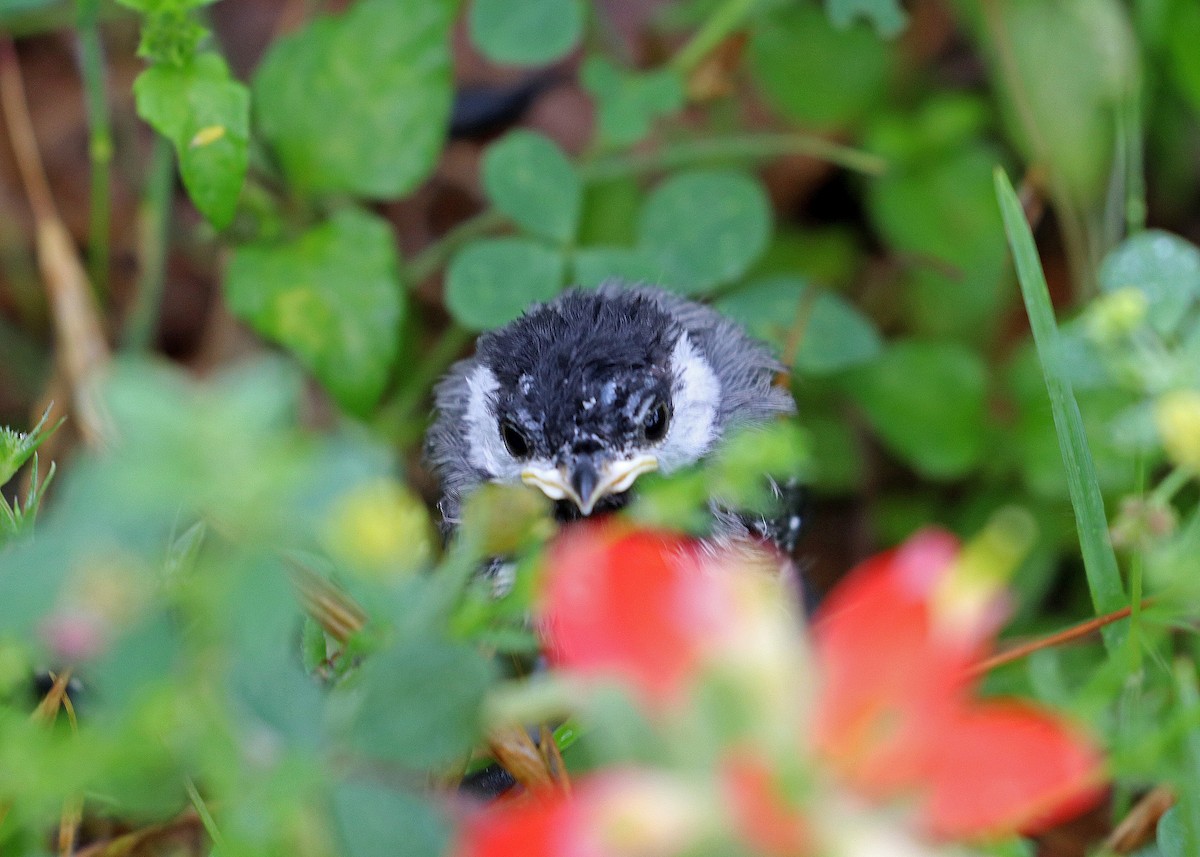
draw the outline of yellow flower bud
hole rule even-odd
[[[1133,286],[1127,286],[1095,300],[1088,310],[1086,322],[1088,332],[1092,339],[1101,343],[1111,342],[1130,333],[1142,323],[1146,316],[1148,308],[1148,302],[1144,292]]]
[[[1170,391],[1159,397],[1155,405],[1155,419],[1164,449],[1173,462],[1190,470],[1200,472],[1200,391],[1192,389]]]
[[[428,564],[433,554],[433,540],[429,519],[424,505],[401,485],[391,480],[382,480],[353,489],[340,497],[333,507],[324,531],[324,542],[333,557],[351,568],[378,579],[385,579],[397,574],[406,574]]]

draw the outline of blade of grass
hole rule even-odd
[[[1184,742],[1186,761],[1181,767],[1184,773],[1179,783],[1178,796],[1178,808],[1183,825],[1186,849],[1180,853],[1196,854],[1200,843],[1200,724],[1200,690],[1197,686],[1196,664],[1189,660],[1180,658],[1174,664],[1178,698],[1181,709],[1186,713],[1187,730]]]
[[[1016,192],[1002,169],[997,167],[995,174],[996,192],[1050,400],[1056,432],[1067,475],[1068,487],[1074,511],[1087,580],[1095,611],[1098,615],[1115,612],[1128,604],[1113,549],[1108,536],[1109,528],[1093,460],[1084,430],[1082,418],[1071,384],[1060,361],[1059,333],[1033,237],[1025,218]],[[1124,623],[1105,627],[1103,637],[1110,655],[1119,652],[1126,632]]]

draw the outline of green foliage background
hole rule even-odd
[[[151,221],[166,217],[174,170],[203,221],[185,238],[216,258],[225,307],[282,353],[201,384],[146,358],[164,278],[150,264],[127,313],[104,307],[125,348],[105,389],[117,437],[108,452],[78,456],[58,479],[35,539],[30,534],[47,471],[5,503],[0,569],[0,796],[11,800],[0,850],[33,854],[67,798],[81,792],[111,815],[152,821],[209,797],[221,806],[221,853],[437,854],[449,832],[420,790],[429,770],[454,771],[480,733],[479,707],[497,669],[478,646],[527,654],[527,587],[495,601],[470,576],[500,536],[485,502],[459,544],[440,559],[420,499],[402,483],[423,485],[416,454],[434,381],[477,332],[501,325],[568,286],[624,276],[711,301],[773,345],[788,365],[817,505],[853,502],[859,539],[882,547],[931,522],[970,535],[999,507],[1016,504],[1036,512],[1040,538],[1016,579],[1014,634],[1035,634],[1131,603],[1135,615],[1100,645],[1048,651],[992,675],[992,684],[1068,707],[1099,724],[1118,772],[1114,817],[1145,787],[1167,781],[1181,795],[1156,848],[1163,857],[1195,853],[1200,842],[1200,756],[1194,624],[1199,416],[1177,444],[1161,414],[1168,395],[1200,391],[1200,252],[1194,244],[1200,183],[1200,12],[1193,0],[959,0],[904,9],[893,0],[685,0],[662,4],[653,19],[663,56],[638,66],[606,36],[606,4],[572,0],[356,0],[330,11],[317,2],[296,30],[274,39],[248,80],[238,80],[211,34],[205,0],[1,1],[0,27],[19,35],[72,24],[83,44],[99,44],[100,20],[139,26],[145,68],[132,87],[137,113],[160,137],[142,191]],[[558,62],[591,96],[595,128],[579,152],[529,126],[487,140],[479,163],[479,211],[414,250],[388,208],[426,188],[444,154],[455,92],[454,26],[484,58],[529,72]],[[91,690],[77,740],[29,722],[22,683],[32,667],[82,662]],[[762,469],[795,467],[768,444],[758,457],[650,489],[637,514],[686,526],[706,490]],[[335,641],[311,621],[294,593],[312,579],[336,581],[370,617],[366,631]],[[763,167],[804,158],[838,200],[833,213],[780,210]],[[1057,324],[1020,208],[994,184],[997,165],[1019,181],[1047,257]],[[939,26],[954,28],[966,75],[915,37]],[[44,434],[4,436],[4,482],[16,475]],[[94,192],[91,263],[105,277],[105,198]],[[537,508],[504,536],[516,550],[545,535]],[[332,414],[322,432],[310,429],[308,378]],[[94,91],[104,55],[82,52],[81,77]],[[102,109],[91,112],[93,152],[107,139]],[[704,74],[716,74],[728,89],[704,90]]]

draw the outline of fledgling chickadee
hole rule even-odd
[[[662,290],[610,281],[594,290],[571,289],[549,303],[536,305],[511,324],[480,336],[474,357],[456,363],[436,389],[437,417],[427,436],[427,458],[440,479],[443,494],[439,506],[447,530],[457,525],[463,497],[484,482],[532,485],[555,502],[555,516],[563,522],[624,506],[637,476],[657,469],[665,474],[703,459],[730,429],[761,424],[796,410],[789,392],[772,384],[780,366],[765,345],[713,309]],[[800,526],[799,514],[785,507],[778,519],[748,518],[714,507],[716,536],[752,535],[768,539],[790,554]]]

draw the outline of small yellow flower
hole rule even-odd
[[[432,533],[427,513],[422,503],[402,486],[392,480],[381,480],[350,490],[338,500],[331,512],[324,533],[326,546],[334,557],[354,569],[380,579],[411,572],[428,563],[433,551]]]
[[[1190,470],[1200,472],[1200,391],[1192,389],[1170,391],[1159,397],[1155,405],[1155,419],[1164,449],[1173,462]]]
[[[1148,308],[1147,298],[1141,290],[1133,286],[1126,286],[1094,301],[1087,312],[1087,330],[1093,340],[1100,343],[1111,342],[1129,334],[1144,321]]]

